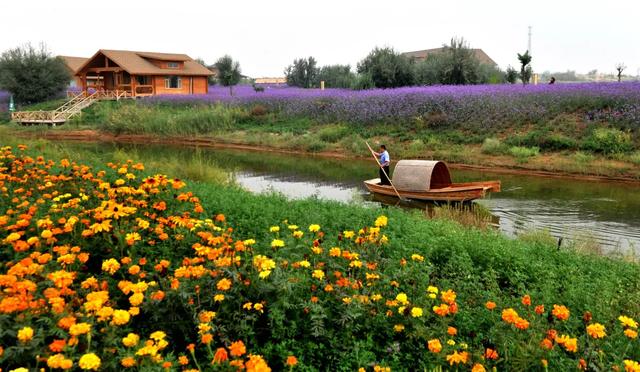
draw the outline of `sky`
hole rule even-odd
[[[314,56],[320,65],[349,64],[353,67],[376,46],[388,46],[402,52],[439,47],[455,36],[465,38],[472,48],[481,48],[503,68],[518,65],[516,53],[527,51],[528,26],[532,26],[532,45],[533,67],[536,72],[574,70],[582,74],[594,69],[613,74],[617,63],[625,63],[629,75],[640,74],[640,0],[538,0],[529,2],[508,0],[451,0],[443,1],[421,0],[326,0],[318,1],[296,0],[169,0],[3,0],[0,4],[0,52],[29,42],[35,44],[44,43],[52,54],[89,57],[99,49],[112,49],[180,53],[212,63],[226,53],[240,62],[243,74],[253,77],[283,77],[283,69],[296,58]]]

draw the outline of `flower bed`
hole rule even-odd
[[[260,371],[289,369],[377,370],[452,367],[474,370],[551,368],[556,371],[577,368],[638,370],[639,350],[636,321],[622,308],[618,318],[594,319],[590,312],[576,314],[560,303],[541,303],[533,296],[515,296],[507,303],[489,297],[480,306],[433,274],[434,267],[420,250],[399,259],[389,253],[386,231],[392,222],[382,215],[369,225],[341,231],[324,231],[320,225],[297,226],[291,221],[274,221],[265,238],[237,237],[224,214],[208,215],[199,197],[186,189],[185,182],[162,175],[145,175],[143,164],[128,161],[99,170],[64,159],[57,161],[27,155],[25,147],[1,149],[0,158],[0,224],[3,268],[0,274],[0,365],[9,369],[47,367],[54,369],[112,370],[119,368],[205,370],[236,370]]]

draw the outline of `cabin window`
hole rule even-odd
[[[180,77],[178,76],[168,76],[166,77],[165,78],[165,88],[170,89],[181,89],[182,87],[182,81]]]
[[[179,68],[179,64],[176,62],[168,62],[167,64],[168,68],[175,69]]]
[[[150,77],[148,76],[142,76],[138,75],[139,76],[136,76],[138,86],[139,85],[150,85]]]

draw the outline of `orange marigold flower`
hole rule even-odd
[[[540,346],[544,349],[546,350],[550,350],[552,349],[554,345],[552,341],[550,339],[546,338],[540,342]]]
[[[286,365],[292,367],[296,365],[297,365],[298,361],[296,357],[292,355],[289,355],[286,360]]]
[[[224,278],[217,282],[216,286],[218,290],[220,290],[225,291],[230,289],[232,284],[231,280],[227,279],[228,278]]]
[[[522,304],[526,306],[530,306],[531,304],[531,300],[530,295],[525,295],[522,299]]]
[[[448,361],[451,366],[455,364],[466,364],[468,360],[468,354],[465,350],[459,353],[455,351],[451,354],[446,356],[446,360]]]
[[[481,364],[478,363],[474,364],[471,370],[473,372],[486,372],[486,370],[484,366]]]
[[[602,324],[598,323],[594,323],[594,324],[587,325],[586,330],[590,337],[597,339],[606,337],[606,332],[605,328]]]
[[[523,330],[527,329],[529,326],[529,322],[525,319],[521,318],[517,318],[514,324],[516,327],[517,328]]]
[[[246,352],[246,348],[242,340],[234,342],[229,346],[230,354],[235,357],[239,357],[245,354]]]
[[[450,305],[452,305],[455,301],[457,296],[455,292],[451,290],[447,290],[441,293],[441,299],[446,303]]]
[[[487,301],[485,305],[485,306],[488,310],[492,310],[496,308],[496,303],[492,301]]]
[[[213,335],[209,333],[206,333],[201,336],[201,342],[204,344],[210,344],[213,339]]]
[[[638,337],[638,335],[637,331],[630,329],[625,329],[624,331],[624,335],[629,338],[632,339],[634,339]]]
[[[489,348],[486,348],[484,355],[484,356],[486,359],[497,360],[499,356],[497,351],[493,349]]]
[[[59,353],[62,352],[62,351],[66,345],[66,340],[64,339],[56,339],[48,346],[49,350],[50,350],[55,353]]]
[[[442,345],[439,340],[440,339],[432,339],[427,342],[427,345],[430,352],[435,353],[439,353],[442,349]]]
[[[222,363],[228,360],[228,354],[225,348],[221,347],[217,349],[216,350],[212,363],[217,364]]]
[[[455,336],[457,333],[457,329],[454,327],[449,326],[447,330],[447,333],[452,336]]]
[[[543,314],[545,310],[544,305],[537,305],[534,310],[536,314],[541,315]]]
[[[132,367],[136,365],[136,361],[135,358],[131,357],[126,357],[121,360],[121,365],[126,368]]]
[[[570,315],[570,311],[569,310],[566,306],[562,305],[558,305],[554,304],[553,307],[552,314],[558,319],[563,321],[568,319]]]
[[[512,308],[509,308],[502,311],[502,320],[506,322],[507,323],[512,324],[516,322],[516,321],[519,317],[518,313]]]
[[[578,369],[582,370],[586,370],[587,368],[587,362],[583,359],[581,358],[579,361],[578,365]]]

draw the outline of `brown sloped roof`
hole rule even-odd
[[[69,69],[71,72],[75,74],[79,69],[88,60],[89,59],[84,57],[62,56],[58,56],[63,59],[66,65]]]
[[[435,48],[417,51],[401,53],[407,57],[417,59],[426,59],[430,55],[442,53],[446,49],[443,47]],[[482,49],[477,48],[472,50],[474,55],[481,63],[486,64],[497,66],[497,63],[485,53]]]
[[[139,75],[158,75],[175,74],[191,76],[208,76],[213,74],[209,69],[195,61],[186,54],[158,53],[152,52],[145,52],[118,50],[110,50],[100,49],[97,53],[85,62],[80,68],[81,69],[87,65],[97,56],[101,54],[104,55],[130,74]],[[153,59],[165,61],[169,61],[184,62],[184,68],[179,70],[173,69],[166,69],[158,67],[147,59]]]

